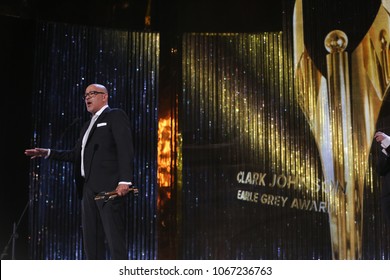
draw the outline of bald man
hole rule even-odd
[[[110,251],[111,259],[123,260],[128,258],[124,215],[125,211],[125,198],[132,183],[134,154],[131,129],[129,119],[124,110],[111,108],[108,106],[109,95],[106,87],[100,84],[91,84],[85,90],[84,97],[86,109],[91,115],[91,120],[86,123],[82,129],[80,136],[72,150],[61,150],[42,148],[27,149],[24,153],[32,158],[41,157],[55,160],[75,162],[75,178],[78,194],[82,201],[82,222],[85,257],[90,260],[105,259],[106,254],[105,245],[106,240]],[[110,192],[114,190],[117,194],[117,198],[110,200],[95,200],[95,196],[102,192]]]

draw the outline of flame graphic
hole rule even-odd
[[[158,165],[157,182],[159,187],[171,187],[174,179],[173,170],[174,158],[173,140],[172,138],[174,134],[175,128],[175,123],[170,116],[165,118],[160,118],[158,126],[158,152],[157,157]]]

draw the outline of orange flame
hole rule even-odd
[[[170,187],[173,180],[172,165],[173,160],[172,136],[175,128],[175,124],[170,116],[166,118],[160,118],[158,128],[158,152],[157,158],[158,168],[157,181],[159,187]]]

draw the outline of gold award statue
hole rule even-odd
[[[348,35],[341,30],[331,31],[324,39],[324,46],[328,52],[326,59],[327,69],[327,77],[323,76],[315,66],[304,45],[303,14],[302,0],[296,0],[294,11],[294,67],[296,83],[296,89],[299,104],[309,123],[319,150],[324,177],[324,181],[332,186],[327,194],[332,252],[333,259],[362,259],[362,234],[364,175],[368,167],[369,155],[377,121],[384,98],[388,90],[390,77],[389,68],[390,0],[383,0],[374,21],[362,40],[354,51],[349,55],[345,50],[348,44]]]

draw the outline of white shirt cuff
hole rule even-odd
[[[44,158],[46,159],[49,158],[51,150],[52,149],[48,149],[48,153],[47,154]]]
[[[122,181],[118,183],[118,185],[121,184],[126,184],[130,186],[132,186],[132,182],[126,182]]]
[[[390,137],[385,137],[381,142],[381,146],[385,149],[389,147],[390,145]]]

